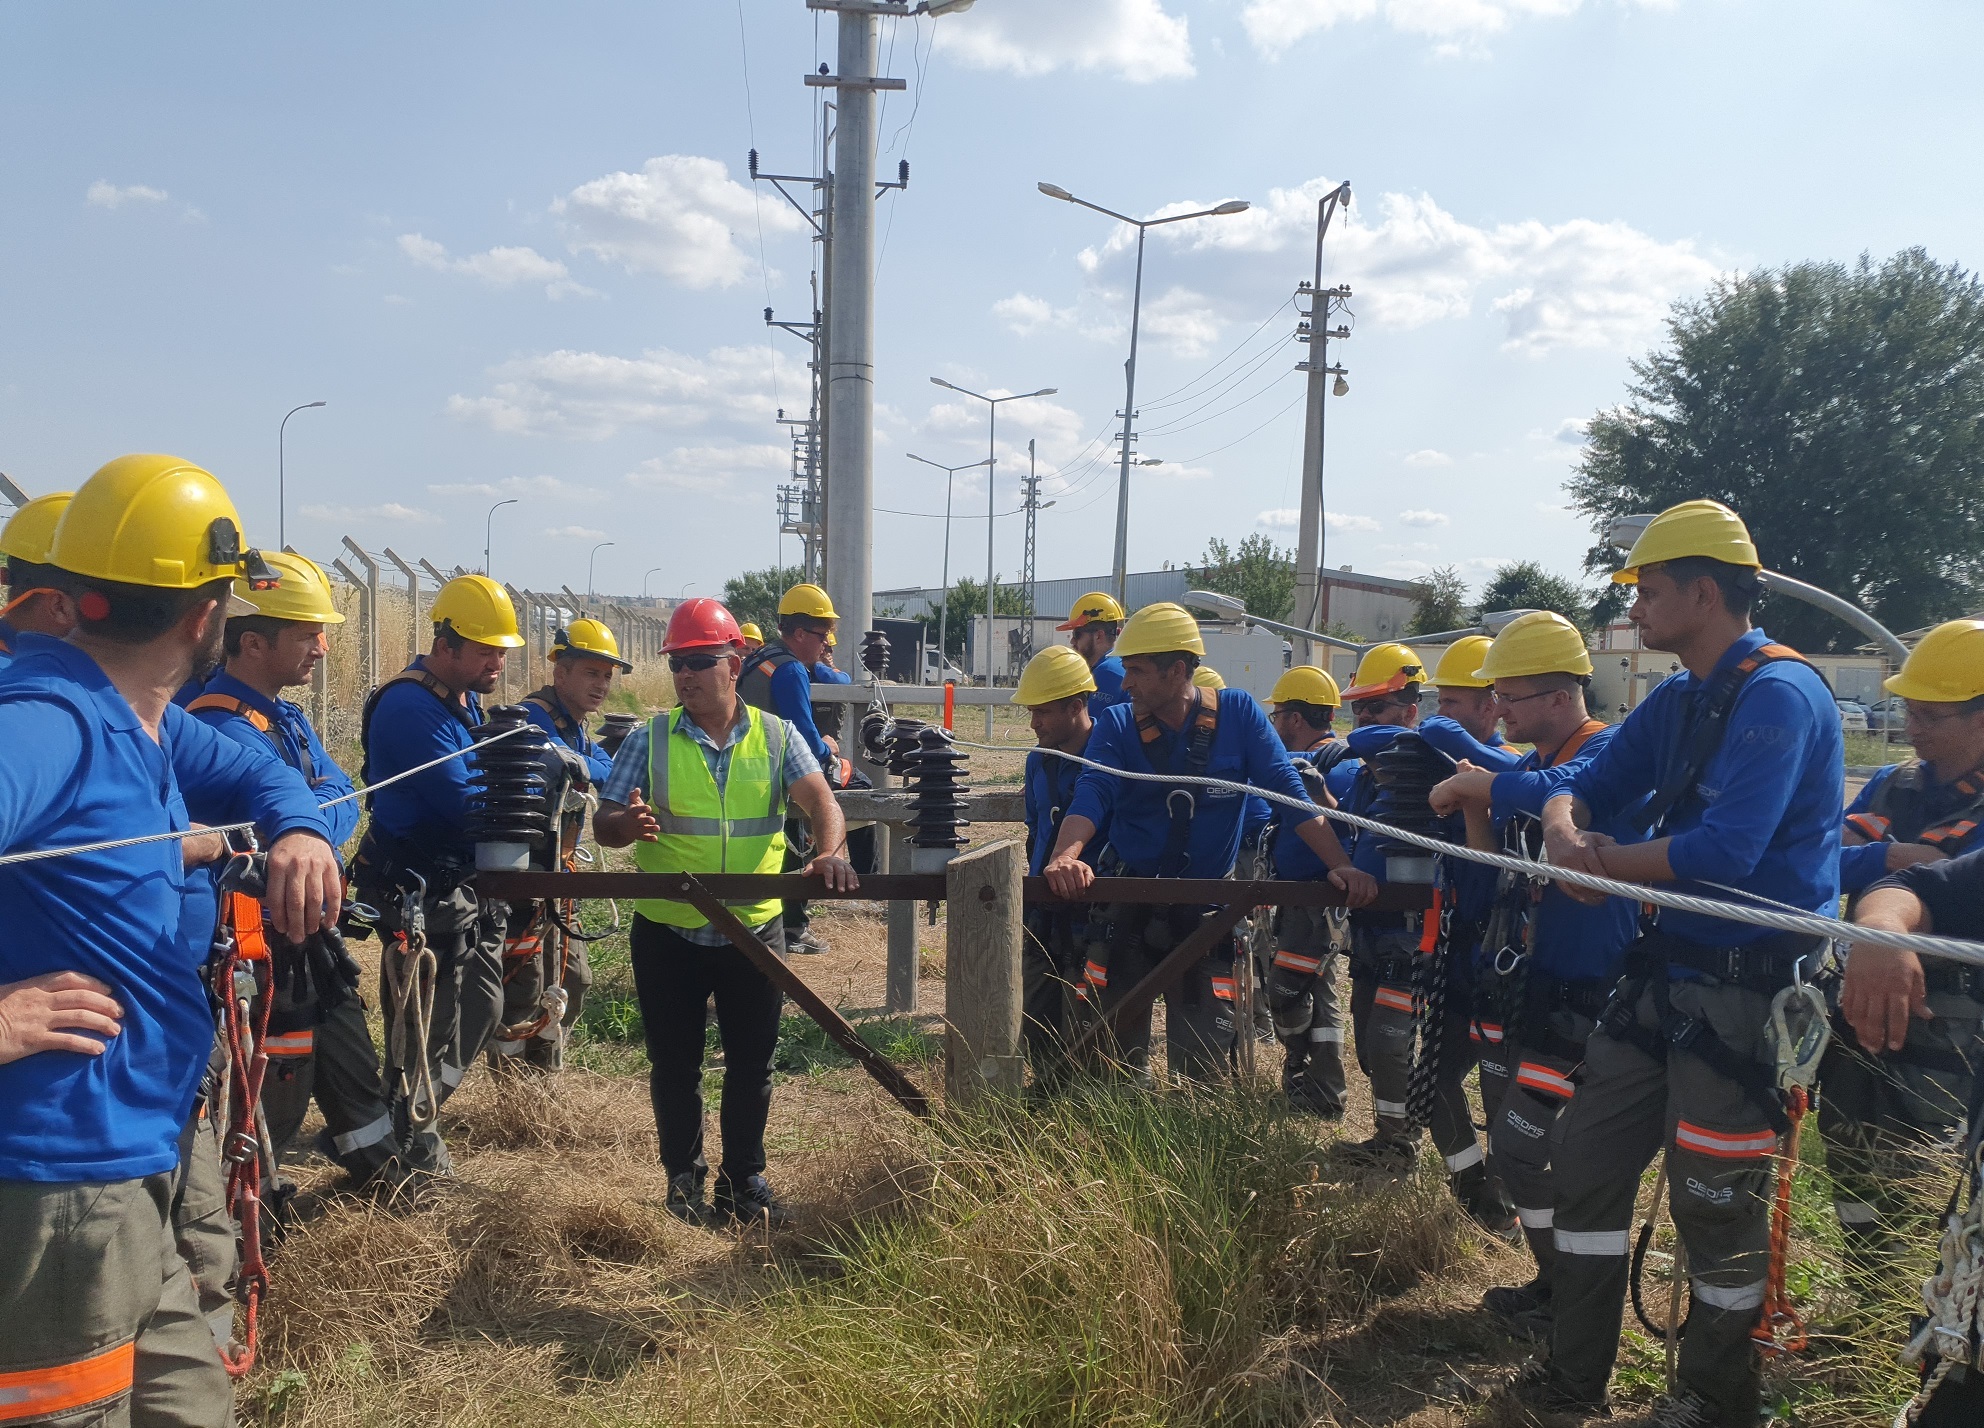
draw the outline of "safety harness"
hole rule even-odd
[[[438,895],[458,884],[468,869],[435,858],[431,850],[411,839],[394,836],[380,827],[376,817],[371,817],[353,861],[355,874],[361,869],[372,871],[394,890],[403,891],[400,874],[417,876]],[[446,684],[423,668],[409,667],[385,680],[368,697],[362,709],[360,738],[364,757],[363,771],[368,781],[372,780],[370,734],[375,712],[385,692],[395,684],[412,683],[427,691],[472,738],[478,725],[477,718]],[[374,795],[368,790],[363,798],[368,812],[375,812]],[[360,872],[356,879],[369,883],[371,879]]]
[[[220,913],[209,965],[211,991],[220,1010],[220,1028],[227,1059],[226,1081],[217,1117],[226,1172],[226,1200],[240,1239],[235,1293],[245,1307],[245,1329],[240,1343],[222,1346],[219,1354],[230,1377],[241,1378],[251,1371],[256,1359],[259,1307],[270,1286],[262,1251],[262,1193],[265,1169],[273,1179],[275,1158],[257,1119],[268,1058],[267,1037],[271,997],[271,958],[258,899],[265,891],[266,864],[263,855],[236,854],[230,859],[219,880]]]
[[[1157,744],[1169,732],[1153,713],[1137,718],[1136,727],[1145,756],[1155,773],[1204,778],[1211,756],[1219,721],[1217,694],[1194,687],[1195,702],[1170,749],[1160,758]],[[1169,821],[1165,843],[1159,857],[1156,877],[1183,877],[1190,860],[1188,843],[1198,801],[1194,789],[1182,785],[1166,789],[1165,800]]]
[[[295,767],[313,789],[319,786],[327,776],[318,776],[307,740],[297,739],[296,760],[292,762],[286,748],[271,719],[241,699],[221,693],[207,693],[196,698],[186,706],[188,714],[208,710],[217,710],[242,718],[266,737],[275,749],[279,758]]]
[[[1868,810],[1846,816],[1846,826],[1873,842],[1922,843],[1939,849],[1948,858],[1969,851],[1981,841],[1976,836],[1984,821],[1984,768],[1973,769],[1950,783],[1936,784],[1920,762],[1902,766],[1874,790]],[[1926,991],[1984,1001],[1984,968],[1953,962],[1934,961],[1924,969]],[[1885,1053],[1885,1057],[1935,1070],[1970,1074],[1968,1062],[1958,1066],[1952,1056],[1920,1048],[1904,1047],[1901,1051]],[[1836,1030],[1849,1045],[1844,1028],[1836,1024]]]

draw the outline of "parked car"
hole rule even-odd
[[[1889,696],[1868,706],[1869,729],[1875,732],[1886,730],[1899,733],[1903,728],[1905,712],[1903,700],[1898,697]]]
[[[1865,733],[1870,731],[1869,711],[1865,706],[1851,700],[1837,699],[1836,704],[1839,709],[1843,731],[1851,733]]]

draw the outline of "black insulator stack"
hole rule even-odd
[[[895,722],[885,709],[871,708],[864,715],[859,725],[858,736],[860,747],[864,755],[872,764],[883,765],[888,763]]]
[[[626,713],[616,713],[607,715],[596,741],[609,758],[614,756],[626,738],[642,721],[639,716]]]
[[[509,734],[498,742],[479,748],[471,755],[471,790],[464,830],[471,844],[538,844],[552,834],[543,761],[550,748],[548,737],[529,721],[521,706],[495,706],[486,711],[486,722],[472,732],[478,742]],[[524,725],[524,733],[509,733]]]
[[[918,848],[957,848],[965,842],[958,830],[968,823],[961,815],[964,807],[962,797],[969,790],[961,780],[967,757],[953,745],[949,732],[935,727],[921,726],[906,751],[900,737],[897,746],[905,788],[911,793],[911,844]],[[897,759],[891,759],[891,772],[897,772]]]
[[[1371,760],[1373,776],[1380,789],[1371,811],[1374,818],[1410,832],[1447,841],[1453,841],[1439,816],[1432,811],[1428,799],[1433,787],[1453,772],[1453,764],[1418,734],[1409,732],[1398,735],[1389,746]],[[1378,847],[1390,857],[1427,857],[1426,849],[1394,839],[1382,839]]]
[[[864,668],[879,681],[887,672],[890,650],[890,642],[884,633],[878,630],[870,630],[863,635],[860,653],[860,659]]]

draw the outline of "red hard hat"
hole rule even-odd
[[[742,647],[742,638],[736,619],[721,602],[713,598],[699,597],[681,602],[674,608],[667,627],[663,653],[673,653],[690,649],[719,646]]]

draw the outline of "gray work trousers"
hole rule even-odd
[[[1343,1115],[1347,1088],[1343,1059],[1344,1021],[1336,980],[1341,939],[1340,922],[1327,908],[1288,907],[1275,910],[1272,963],[1262,984],[1275,1035],[1284,1048],[1282,1089],[1292,1105],[1330,1118]]]
[[[170,1176],[169,1216],[177,1248],[192,1278],[199,1307],[217,1345],[227,1346],[233,1337],[236,1300],[232,1288],[239,1260],[238,1229],[227,1202],[225,1166],[222,1157],[223,1129],[215,1118],[225,1115],[226,1051],[217,1037],[202,1092],[179,1140],[179,1164]]]
[[[424,1052],[438,1101],[443,1102],[459,1087],[466,1071],[481,1052],[502,1015],[503,991],[501,961],[507,908],[501,901],[479,900],[471,889],[463,887],[424,901],[427,944],[437,960],[432,1012]],[[396,1133],[413,1168],[445,1174],[450,1164],[441,1137],[433,1124],[415,1132],[410,1125],[405,1090],[408,1068],[416,1063],[397,1052],[392,1032],[394,1003],[384,964],[394,956],[393,933],[399,929],[400,911],[395,898],[376,899],[381,915],[378,926],[383,939],[381,996],[388,1023],[385,1083],[394,1108]]]
[[[544,1015],[543,998],[547,980],[555,978],[566,994],[563,1013],[531,1034],[511,1037],[501,1033],[492,1036],[487,1046],[492,1068],[525,1066],[544,1071],[562,1068],[567,1034],[577,1024],[593,979],[585,942],[571,938],[539,909],[522,930],[516,926],[519,914],[513,912],[503,960],[504,997],[500,1028],[526,1027]]]
[[[271,1057],[263,1091],[263,1105],[272,1142],[279,1154],[294,1140],[313,1098],[323,1115],[335,1160],[357,1180],[367,1180],[397,1154],[398,1144],[377,1051],[357,995],[347,997],[309,1029],[301,1054]]]
[[[1655,1154],[1666,1148],[1671,1212],[1688,1257],[1693,1302],[1679,1353],[1678,1382],[1716,1404],[1725,1424],[1754,1424],[1760,1400],[1760,1379],[1750,1339],[1766,1292],[1771,1175],[1777,1139],[1762,1108],[1743,1088],[1688,1050],[1671,1049],[1659,1059],[1599,1028],[1588,1038],[1584,1078],[1554,1127],[1550,1154],[1555,1183],[1552,1371],[1576,1393],[1595,1399],[1603,1393],[1617,1355],[1629,1272],[1629,1242],[1640,1176]],[[1771,997],[1739,986],[1674,980],[1669,991],[1674,1010],[1707,1022],[1731,1054],[1761,1062]],[[1653,989],[1642,989],[1633,1008],[1637,1026],[1650,1035],[1659,1026]]]
[[[1537,1278],[1554,1294],[1556,1188],[1551,1166],[1551,1138],[1560,1114],[1576,1090],[1570,1079],[1580,1060],[1523,1044],[1520,1027],[1496,1043],[1503,1030],[1499,1025],[1491,1031],[1477,1023],[1483,1033],[1481,1059],[1483,1099],[1487,1109],[1489,1168],[1510,1195],[1526,1242],[1538,1264]],[[1545,1014],[1543,1023],[1553,1035],[1578,1044],[1587,1040],[1594,1025],[1592,1019],[1560,1007]]]
[[[1231,1068],[1235,1039],[1234,939],[1229,934],[1165,992],[1167,1065],[1171,1076],[1209,1083],[1224,1078]],[[1202,909],[1149,904],[1108,904],[1091,913],[1091,936],[1099,913],[1103,929],[1085,970],[1099,1015],[1108,1015],[1207,914]],[[1148,1005],[1102,1043],[1103,1053],[1139,1077],[1148,1077],[1153,1009]]]
[[[1418,952],[1418,935],[1410,930],[1361,927],[1352,919],[1351,1009],[1358,1064],[1371,1082],[1378,1140],[1416,1146],[1420,1131],[1410,1123],[1408,1100],[1418,1032],[1412,979],[1423,970],[1431,955]],[[1438,1071],[1429,1121],[1431,1136],[1451,1175],[1482,1164],[1484,1155],[1476,1136],[1464,1082],[1476,1056],[1469,1034],[1469,1020],[1463,1001],[1442,1011]]]

